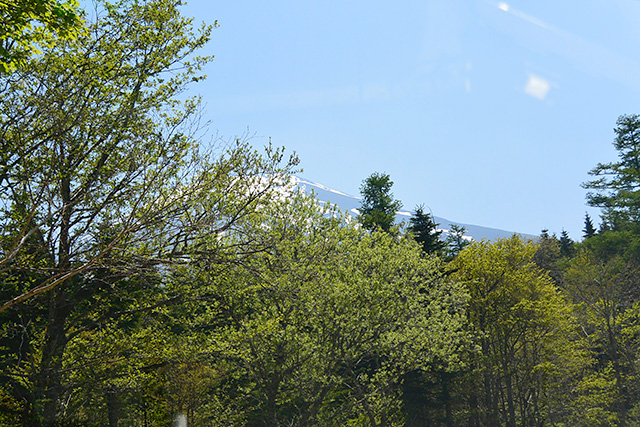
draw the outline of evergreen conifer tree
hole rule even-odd
[[[410,221],[409,231],[413,234],[414,239],[421,245],[424,252],[429,253],[440,253],[446,245],[446,242],[441,240],[442,231],[437,230],[438,225],[434,220],[433,216],[425,213],[423,204],[415,208],[415,211],[409,221]]]
[[[613,144],[618,152],[619,161],[610,163],[599,163],[588,173],[596,178],[582,184],[583,188],[594,191],[587,193],[587,202],[590,206],[603,208],[603,218],[614,230],[632,224],[640,224],[640,115],[623,115],[618,118],[615,129],[616,137]]]
[[[569,257],[573,256],[575,249],[573,240],[569,236],[567,231],[563,230],[560,237],[559,241],[560,245],[560,252],[561,256],[565,257]]]
[[[610,225],[605,218],[601,215],[601,222],[599,225],[598,230],[598,234],[602,234],[606,232],[611,231],[611,227]]]
[[[402,208],[402,204],[399,200],[395,200],[391,192],[391,188],[393,184],[388,174],[375,172],[366,179],[362,184],[360,190],[362,197],[359,220],[365,229],[372,230],[380,229],[388,232],[394,223],[396,212]]]
[[[592,237],[596,234],[596,230],[590,217],[588,213],[586,213],[585,216],[585,226],[583,230],[584,234],[584,238],[587,238]]]
[[[464,236],[466,232],[466,227],[454,224],[451,224],[451,228],[448,235],[446,239],[446,250],[448,257],[452,259],[456,257],[465,247],[471,244],[471,241],[465,238]]]
[[[550,236],[547,229],[543,229],[538,240],[536,252],[534,256],[534,261],[539,267],[548,272],[553,279],[557,285],[562,282],[562,272],[558,262],[561,258],[560,249],[560,244],[555,234]]]

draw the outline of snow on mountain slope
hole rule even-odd
[[[292,181],[300,188],[309,194],[313,193],[318,200],[324,203],[329,202],[338,206],[339,210],[346,211],[351,215],[355,217],[359,214],[358,208],[361,202],[361,197],[350,195],[315,182],[310,181],[304,178],[295,176]],[[501,237],[505,238],[511,236],[515,232],[475,225],[459,223],[440,217],[434,216],[435,221],[444,233],[448,233],[452,225],[464,226],[467,230],[466,237],[476,240],[494,240]],[[396,222],[408,221],[411,216],[411,212],[403,210],[396,212]],[[522,234],[525,237],[534,237],[534,236]]]

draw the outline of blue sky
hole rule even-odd
[[[581,239],[585,211],[598,221],[598,211],[585,207],[585,191],[580,186],[596,163],[614,161],[617,155],[611,144],[616,120],[620,114],[640,113],[640,0],[580,1],[526,1],[498,2],[489,0],[351,1],[190,1],[183,13],[209,23],[220,22],[205,52],[216,56],[206,71],[209,78],[192,89],[203,97],[212,132],[227,139],[247,132],[255,136],[254,144],[261,147],[270,136],[274,144],[300,154],[303,177],[357,196],[362,180],[376,171],[389,173],[394,183],[394,194],[408,210],[424,202],[436,215],[455,221],[533,234],[546,227],[557,234],[566,229],[574,239]]]

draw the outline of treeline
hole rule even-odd
[[[444,239],[430,215],[418,206],[406,227],[392,223],[400,202],[392,198],[390,176],[376,172],[363,182],[361,214],[355,223],[330,206],[322,207],[288,183],[299,159],[271,146],[257,152],[245,139],[203,144],[198,99],[185,99],[183,93],[210,58],[194,56],[209,38],[211,27],[196,28],[180,14],[175,0],[101,3],[95,21],[73,35],[46,44],[41,55],[14,61],[1,76],[0,136],[0,426],[165,426],[175,422],[196,426],[626,426],[640,425],[638,266],[640,251],[640,117],[621,116],[615,133],[620,162],[597,165],[587,202],[603,210],[599,230],[587,216],[583,242],[573,242],[565,232],[558,238],[545,232],[535,242],[517,237],[469,244],[460,228]]]
[[[617,122],[615,145],[620,157],[619,162],[597,165],[590,173],[596,178],[582,186],[593,191],[586,195],[589,205],[602,208],[601,223],[597,231],[590,216],[586,214],[583,241],[576,244],[564,230],[558,238],[544,230],[538,239],[526,240],[516,235],[508,239],[470,243],[463,239],[464,229],[454,228],[445,239],[432,216],[425,214],[423,207],[417,206],[405,230],[394,228],[394,212],[402,206],[391,194],[392,181],[387,174],[374,173],[363,182],[359,223],[372,233],[383,232],[418,243],[424,257],[439,261],[438,269],[449,286],[460,286],[467,299],[463,309],[465,337],[464,345],[458,348],[454,364],[436,364],[410,371],[402,383],[400,425],[493,426],[529,426],[552,425],[581,426],[640,426],[640,390],[637,374],[640,338],[640,313],[638,283],[640,268],[640,197],[635,189],[640,185],[640,116],[621,116]]]

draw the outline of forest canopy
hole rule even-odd
[[[395,212],[402,204],[392,196],[390,175],[375,172],[362,183],[363,205],[357,222],[333,206],[322,204],[291,184],[290,176],[298,171],[299,157],[267,142],[262,149],[246,137],[210,141],[203,139],[200,98],[183,96],[187,89],[204,78],[200,72],[212,58],[197,55],[210,38],[212,27],[198,27],[180,13],[180,2],[165,0],[99,2],[100,13],[83,29],[66,38],[62,25],[82,16],[72,3],[43,2],[63,14],[59,37],[38,45],[40,55],[22,54],[1,76],[0,121],[0,426],[167,426],[179,418],[192,426],[631,426],[640,423],[639,357],[640,345],[638,187],[638,116],[620,116],[614,142],[620,161],[596,165],[587,202],[604,210],[599,230],[587,215],[584,241],[574,242],[565,231],[560,237],[545,232],[531,240],[517,235],[491,241],[468,242],[461,227],[444,233],[420,205],[407,224],[395,224]]]

